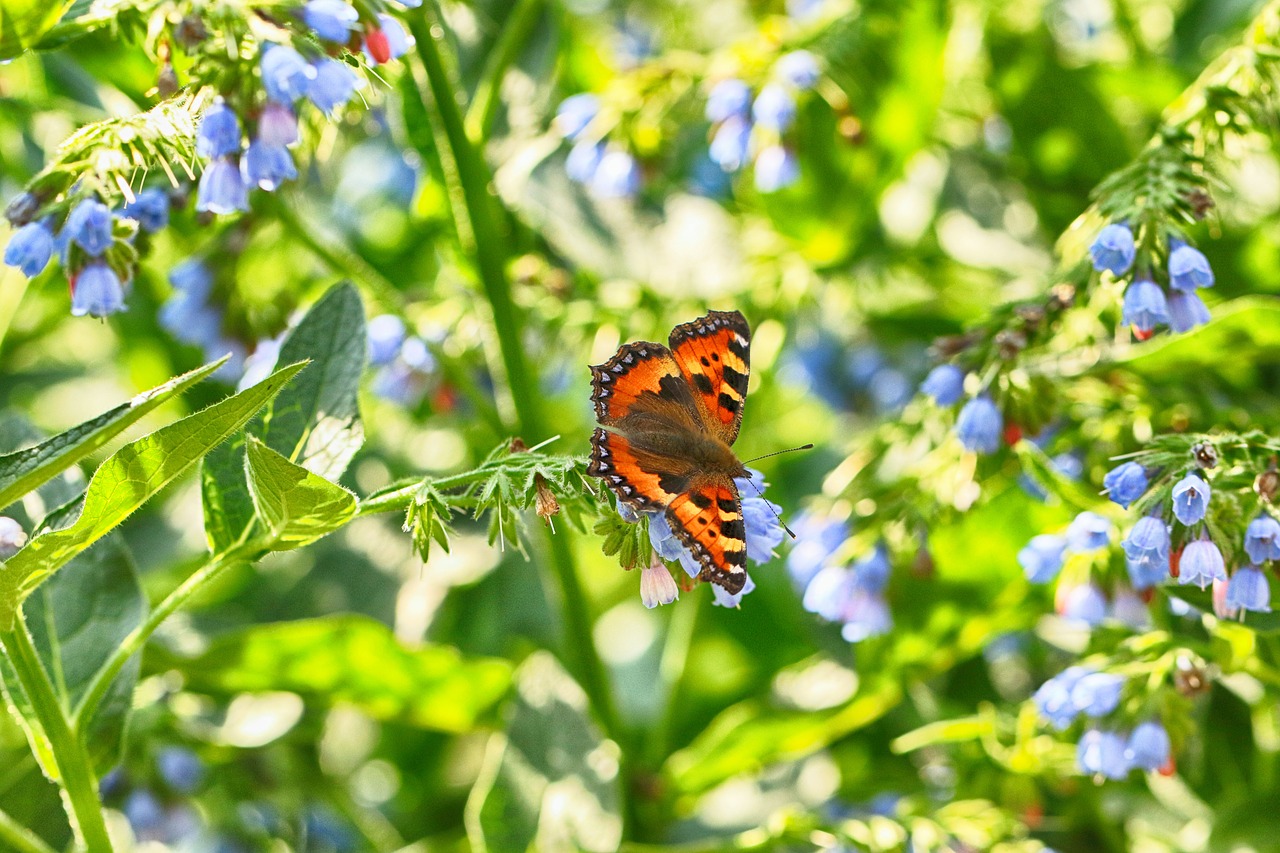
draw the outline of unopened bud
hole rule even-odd
[[[33,193],[25,192],[13,198],[8,204],[5,210],[5,216],[12,226],[20,227],[31,222],[40,208],[40,201]]]
[[[157,80],[157,93],[162,98],[168,98],[177,92],[179,88],[179,82],[175,70],[171,64],[165,63],[159,69]]]
[[[1257,475],[1254,484],[1254,489],[1259,496],[1268,502],[1272,501],[1278,489],[1280,489],[1280,472],[1277,472],[1276,468],[1273,467]]]
[[[551,517],[560,512],[560,506],[555,496],[547,484],[545,479],[539,473],[535,478],[535,511],[548,525],[552,526]]]
[[[1076,291],[1075,287],[1068,283],[1058,283],[1051,288],[1047,308],[1051,311],[1061,311],[1074,306]]]
[[[1193,446],[1191,450],[1193,457],[1200,468],[1205,469],[1210,469],[1216,467],[1219,461],[1219,457],[1217,452],[1213,445],[1207,442],[1202,442]]]
[[[207,39],[208,35],[207,29],[203,21],[199,16],[192,14],[185,17],[180,21],[175,31],[175,36],[178,42],[188,49],[196,48]]]

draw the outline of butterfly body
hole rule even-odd
[[[592,367],[592,398],[600,427],[594,431],[588,473],[603,479],[621,501],[636,511],[663,512],[673,532],[699,562],[702,579],[719,584],[732,593],[740,591],[745,581],[745,528],[735,479],[749,474],[731,449],[740,425],[749,369],[749,327],[740,312],[715,312],[675,328],[667,346],[645,341],[623,345],[609,362]]]

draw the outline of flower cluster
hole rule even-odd
[[[827,620],[840,624],[843,637],[851,643],[887,633],[892,628],[893,622],[885,592],[892,567],[887,550],[882,543],[875,546],[869,554],[851,564],[835,558],[850,535],[849,524],[843,520],[805,513],[796,523],[798,540],[788,556],[788,569],[794,583],[801,592],[803,608]]]
[[[821,77],[818,62],[810,51],[798,50],[783,55],[774,64],[770,80],[754,93],[749,85],[741,79],[731,78],[719,81],[710,91],[705,105],[705,116],[712,124],[709,158],[726,173],[737,173],[749,162],[754,162],[754,183],[759,192],[771,193],[795,183],[800,177],[799,167],[792,147],[786,143],[786,135],[795,123],[797,112],[797,94],[812,89]]]
[[[662,511],[647,512],[652,556],[649,564],[641,571],[641,598],[646,607],[651,608],[678,600],[679,589],[665,562],[677,561],[690,579],[697,579],[701,570],[697,560],[675,535]],[[741,500],[748,562],[759,564],[769,561],[785,535],[778,517],[781,508],[762,497],[767,486],[762,473],[748,468],[749,478],[734,478]],[[748,574],[741,592],[732,595],[718,585],[713,585],[714,603],[720,606],[737,608],[742,598],[756,588],[754,582]],[[641,516],[620,502],[617,509],[623,519],[634,524]]]
[[[982,454],[991,454],[998,450],[1003,439],[1011,444],[1021,438],[1021,432],[1011,425],[1008,430],[1001,411],[988,393],[980,393],[971,397],[961,408],[956,418],[955,429],[956,436],[965,450]],[[964,398],[966,373],[958,366],[950,363],[939,365],[932,369],[920,386],[920,390],[941,406],[950,407]]]
[[[1167,238],[1168,251],[1165,271],[1167,275],[1168,293],[1155,280],[1151,271],[1155,265],[1149,259],[1137,264],[1139,249],[1132,230],[1125,223],[1110,223],[1101,230],[1089,249],[1094,269],[1121,278],[1138,268],[1126,287],[1123,300],[1122,323],[1131,326],[1136,339],[1147,340],[1158,326],[1166,324],[1175,332],[1186,332],[1209,321],[1210,313],[1198,294],[1199,289],[1214,286],[1214,274],[1204,254],[1174,235]]]
[[[1148,771],[1166,770],[1171,767],[1171,743],[1164,727],[1158,719],[1143,720],[1129,733],[1097,727],[1097,721],[1113,714],[1119,706],[1126,681],[1123,677],[1084,666],[1072,666],[1045,682],[1034,694],[1033,701],[1041,717],[1054,728],[1061,731],[1069,728],[1081,717],[1089,719],[1088,727],[1081,736],[1077,749],[1077,762],[1082,772],[1111,779],[1124,779],[1133,768]]]
[[[170,269],[169,279],[174,288],[172,296],[161,306],[158,318],[160,323],[176,340],[201,348],[206,362],[230,353],[229,361],[218,371],[219,378],[234,379],[242,374],[246,355],[243,345],[223,332],[223,310],[210,298],[214,282],[213,272],[202,259],[189,259]]]
[[[348,62],[322,53],[308,58],[288,44],[263,43],[256,59],[257,78],[249,71],[226,78],[241,81],[240,90],[223,92],[201,116],[195,138],[196,153],[208,161],[198,181],[195,209],[206,216],[248,210],[251,187],[271,191],[298,175],[291,151],[300,138],[296,107],[304,98],[330,117],[348,103],[363,81]],[[78,183],[67,198],[49,199],[26,193],[12,201],[5,214],[17,228],[5,249],[4,262],[31,277],[41,273],[56,254],[70,282],[72,314],[102,317],[122,311],[139,257],[138,234],[152,234],[167,227],[171,205],[186,193],[172,194],[158,188],[146,188],[136,193],[126,192],[126,202],[117,212],[109,209],[106,193]],[[360,49],[370,63],[384,63],[405,54],[412,42],[402,25],[390,15],[378,14],[362,22],[356,8],[341,0],[310,0],[297,11],[297,20],[313,35],[337,48]],[[206,335],[210,326],[205,322],[195,334]],[[195,310],[200,300],[190,299],[186,307]],[[189,334],[180,339],[204,345]]]
[[[566,173],[571,180],[587,187],[594,197],[605,199],[628,198],[638,193],[642,184],[640,167],[635,157],[627,147],[619,143],[610,143],[604,133],[597,128],[597,119],[600,113],[600,100],[595,94],[581,93],[565,99],[559,106],[555,120],[556,127],[565,140],[573,143],[565,162]]]

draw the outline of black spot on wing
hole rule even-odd
[[[735,513],[739,512],[737,502],[732,499],[717,499],[718,508],[723,513]]]
[[[731,388],[738,392],[739,396],[745,396],[747,392],[748,381],[748,377],[729,366],[725,366],[723,370],[723,381]]]
[[[665,374],[659,380],[659,387],[658,395],[662,400],[677,402],[688,397],[687,384],[681,375]]]
[[[668,494],[677,495],[685,491],[688,487],[688,478],[679,475],[668,473],[660,475],[658,482],[659,487]]]
[[[741,518],[722,522],[721,531],[726,537],[736,540],[744,540],[745,536],[745,526]],[[741,553],[743,552],[726,552],[726,554]]]
[[[700,392],[704,394],[709,394],[713,393],[713,387],[710,378],[703,373],[693,374],[693,380],[695,385]],[[707,361],[704,357],[703,361]]]
[[[705,509],[712,505],[712,498],[700,492],[695,492],[690,495],[689,499],[694,505],[700,509]]]
[[[740,407],[740,401],[730,396],[729,394],[722,392],[718,398],[718,405],[728,411],[736,414]]]

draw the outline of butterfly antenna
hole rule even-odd
[[[748,460],[743,464],[749,464],[758,460],[796,451],[813,449],[814,444],[810,443],[805,445],[772,452]]]

